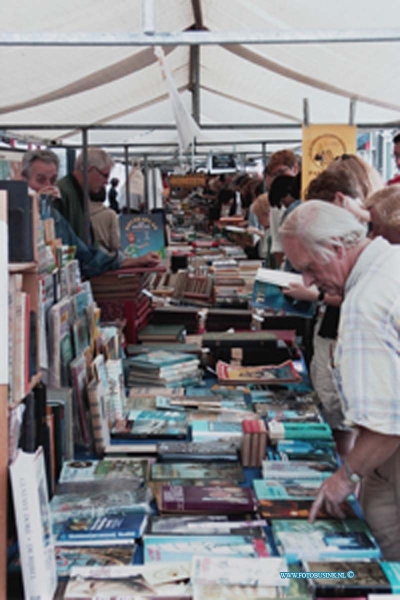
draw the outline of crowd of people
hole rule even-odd
[[[266,265],[302,273],[304,285],[294,284],[283,291],[292,298],[315,303],[314,352],[310,367],[312,383],[322,405],[326,420],[334,431],[343,464],[336,473],[322,484],[310,516],[312,521],[322,505],[333,516],[341,516],[340,504],[350,493],[360,490],[360,499],[367,520],[387,560],[400,560],[400,402],[397,396],[400,382],[400,245],[400,186],[396,177],[385,185],[378,172],[356,155],[343,155],[335,160],[309,184],[304,203],[300,198],[300,159],[290,150],[280,150],[271,156],[262,177],[238,176],[231,178],[224,176],[210,180],[207,191],[210,199],[209,219],[211,223],[225,217],[240,216],[244,227],[253,235],[254,244],[245,248],[248,258],[262,258]],[[105,189],[114,162],[104,150],[89,147],[87,155],[87,174],[84,173],[83,156],[79,154],[73,172],[58,180],[58,157],[50,149],[27,152],[23,159],[22,174],[33,191],[50,195],[53,199],[52,214],[57,235],[66,244],[75,246],[83,275],[89,278],[110,269],[157,265],[159,258],[154,252],[140,258],[126,258],[119,251],[120,245],[116,197],[117,180],[111,187],[110,208],[104,205]],[[90,221],[86,223],[84,205],[84,179],[88,182]],[[393,140],[396,163],[400,169],[400,137]]]

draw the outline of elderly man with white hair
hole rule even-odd
[[[305,285],[314,285],[330,294],[343,294],[338,340],[333,365],[347,420],[357,428],[358,434],[355,444],[338,471],[322,484],[310,513],[310,521],[314,520],[320,507],[324,507],[332,516],[343,517],[339,504],[361,483],[361,504],[367,521],[380,545],[386,560],[400,560],[400,284],[400,247],[392,245],[380,237],[371,240],[366,237],[365,227],[349,212],[329,203],[313,200],[304,203],[289,216],[281,228],[284,250],[295,268],[302,272]]]

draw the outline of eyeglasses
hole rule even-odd
[[[105,173],[95,166],[91,167],[96,170],[106,181],[108,181],[110,174],[109,172]]]

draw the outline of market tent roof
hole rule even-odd
[[[165,41],[166,60],[184,104],[192,111],[195,44],[179,44],[183,31],[195,36],[200,29],[206,41],[199,49],[198,91],[199,119],[202,130],[199,140],[206,150],[209,141],[229,142],[256,140],[278,145],[292,144],[301,138],[300,127],[303,121],[303,99],[308,99],[310,123],[345,123],[349,122],[350,102],[355,102],[355,123],[365,127],[379,124],[396,127],[400,112],[400,63],[398,57],[400,30],[391,26],[400,22],[400,3],[396,0],[384,0],[378,3],[367,0],[338,0],[334,3],[304,0],[154,0],[155,34],[143,35],[143,0],[69,0],[65,3],[48,0],[3,0],[0,5],[0,79],[2,86],[0,105],[0,128],[37,138],[79,145],[82,139],[79,127],[102,126],[106,128],[89,131],[89,143],[122,143],[135,145],[144,150],[146,144],[160,144],[159,149],[169,150],[178,142],[167,88],[154,54],[153,41]],[[222,43],[210,44],[211,36],[217,34]],[[50,40],[62,40],[65,45],[52,45]],[[248,43],[256,38],[266,43]],[[147,0],[147,7],[152,8],[153,0]],[[137,45],[147,39],[149,45]],[[226,43],[236,39],[244,43]],[[288,43],[301,38],[302,43]],[[232,125],[242,127],[237,132]]]

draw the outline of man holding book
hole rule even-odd
[[[74,231],[64,217],[52,205],[51,210],[51,216],[54,220],[55,229],[57,237],[61,238],[64,245],[76,246],[76,257],[80,265],[82,275],[89,278],[110,270],[123,268],[155,267],[159,262],[158,253],[150,252],[139,258],[128,258],[120,253],[109,254],[101,250],[88,247]],[[58,189],[55,185],[57,178],[59,160],[56,154],[49,150],[36,150],[25,153],[22,163],[22,175],[28,183],[30,189],[39,194],[46,194],[55,199],[59,198],[60,194]]]
[[[346,419],[357,428],[358,434],[354,446],[337,472],[322,484],[310,514],[310,521],[314,520],[319,509],[323,507],[334,516],[343,518],[340,506],[361,480],[361,503],[367,521],[380,545],[386,560],[400,560],[400,523],[398,517],[400,509],[400,405],[398,399],[400,376],[400,274],[398,267],[400,259],[400,248],[379,237],[373,240],[367,239],[365,227],[350,213],[329,203],[311,200],[298,207],[287,219],[281,228],[284,249],[292,263],[302,273],[306,286],[314,284],[327,293],[344,295],[340,319],[338,341],[334,358],[335,374],[343,402]]]

